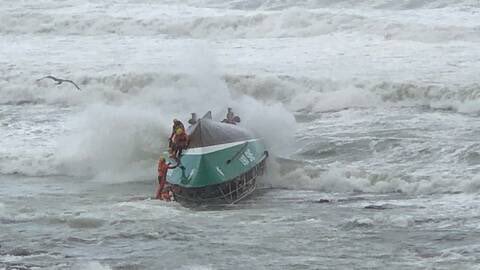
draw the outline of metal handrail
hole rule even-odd
[[[197,201],[204,202],[219,200],[223,200],[229,203],[229,204],[233,204],[237,202],[250,194],[254,191],[256,187],[256,182],[255,184],[256,177],[260,175],[260,171],[263,171],[267,154],[266,154],[262,161],[248,171],[233,180],[229,181],[228,186],[229,191],[226,194],[224,191],[225,186],[220,185],[217,187],[221,195],[219,196],[207,198],[198,197],[196,198],[191,198],[188,196],[183,196],[179,194],[174,194],[178,197],[184,200],[193,202]],[[237,184],[235,189],[232,190],[232,184]],[[241,189],[244,189],[244,191],[240,192]]]

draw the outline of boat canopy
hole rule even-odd
[[[187,131],[189,138],[190,142],[188,147],[189,149],[194,148],[203,147],[221,144],[244,141],[256,138],[252,133],[245,129],[241,127],[231,124],[224,123],[213,121],[211,118],[211,114],[207,113],[204,117],[198,120],[197,123],[189,127]]]

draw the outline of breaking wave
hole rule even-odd
[[[71,91],[66,84],[53,89],[50,81],[43,81],[26,88],[23,77],[9,78],[2,91],[6,100],[5,104],[52,104],[74,108],[64,127],[68,134],[56,140],[56,150],[46,149],[39,150],[29,149],[29,155],[17,151],[6,156],[0,169],[2,173],[18,173],[35,176],[55,174],[94,177],[100,180],[112,182],[150,179],[155,170],[154,166],[159,154],[166,150],[166,138],[170,130],[170,119],[179,117],[186,122],[190,110],[201,114],[211,109],[216,119],[221,119],[227,106],[232,106],[240,114],[245,125],[263,137],[274,154],[288,154],[292,153],[296,124],[293,114],[308,115],[354,108],[367,108],[392,106],[423,107],[475,114],[479,114],[480,85],[474,84],[461,86],[425,85],[414,83],[342,81],[304,77],[264,75],[223,75],[201,60],[199,66],[183,73],[131,73],[102,76],[82,76],[74,77],[84,91]],[[478,188],[478,181],[465,182],[460,185],[440,179],[411,182],[392,176],[379,177],[377,172],[356,177],[356,173],[336,168],[326,172],[322,169],[299,168],[270,178],[288,180],[269,183],[276,187],[316,189],[337,192],[405,192],[409,193],[448,192],[452,190],[448,185],[452,185],[463,191]],[[463,158],[468,162],[476,164],[478,158],[470,150]],[[319,154],[313,148],[298,154],[306,156]],[[336,146],[334,156],[342,149]],[[208,96],[208,102],[198,102]]]
[[[281,103],[291,111],[311,113],[334,111],[351,108],[374,107],[389,105],[408,106],[424,106],[434,109],[450,110],[462,113],[478,113],[480,100],[480,83],[475,83],[460,85],[443,85],[413,82],[375,81],[336,81],[329,79],[287,76],[283,75],[217,75],[215,85],[200,85],[204,79],[192,74],[168,73],[126,73],[98,77],[86,76],[78,76],[73,78],[85,90],[80,92],[70,92],[70,85],[62,86],[57,90],[53,90],[51,81],[45,81],[38,83],[32,87],[25,87],[25,78],[21,77],[8,79],[0,83],[4,97],[3,105],[8,104],[16,105],[33,104],[85,105],[99,102],[114,105],[120,105],[130,101],[140,104],[145,100],[160,103],[167,97],[175,96],[175,101],[187,102],[189,106],[194,106],[197,99],[204,95],[209,95],[210,87],[222,87],[224,93],[211,92],[218,103],[239,96],[248,97],[265,104],[276,104]],[[185,93],[178,94],[176,89],[187,89]],[[208,111],[207,106],[203,106],[200,111]],[[184,95],[189,95],[189,99],[181,99]]]
[[[274,1],[270,0],[269,1],[257,0],[245,2],[243,1],[233,1],[210,0],[202,2],[202,6],[206,6],[218,8],[225,8],[247,10],[255,10],[259,9],[274,10],[280,10],[296,6],[307,8],[319,8],[323,7],[336,8],[371,8],[387,10],[421,9],[432,9],[448,7],[480,7],[478,1],[472,0],[463,0],[459,1],[455,0],[412,0],[402,1],[380,0],[370,0],[366,1],[346,0],[341,1],[329,0],[319,0],[315,1],[303,0],[298,1],[296,0]],[[195,5],[199,4],[195,1],[185,1],[190,5]]]
[[[330,5],[311,7],[290,7],[280,10],[270,10],[268,2],[265,10],[244,12],[232,10],[220,14],[214,9],[196,9],[185,7],[192,15],[183,15],[165,5],[159,4],[157,8],[165,11],[161,16],[155,12],[145,13],[146,6],[139,5],[129,13],[121,14],[115,9],[128,8],[122,5],[100,6],[87,5],[78,13],[78,7],[60,6],[58,12],[52,12],[25,10],[6,10],[0,14],[2,21],[0,33],[7,34],[77,35],[127,35],[131,36],[146,35],[163,35],[170,38],[201,38],[215,39],[308,37],[339,33],[356,33],[379,36],[383,39],[413,40],[423,42],[439,42],[455,40],[480,42],[480,25],[477,20],[478,14],[469,10],[455,10],[456,17],[445,19],[452,11],[447,8],[422,11],[429,14],[428,18],[422,18],[410,11],[366,10],[344,9],[340,12],[334,9],[324,8]],[[99,10],[107,10],[109,14],[117,14],[98,17]],[[458,13],[462,13],[460,21]]]
[[[384,173],[372,172],[337,162],[327,166],[321,167],[308,165],[306,166],[300,166],[290,171],[286,172],[277,167],[272,173],[272,177],[264,179],[267,185],[278,188],[295,189],[316,190],[325,192],[346,193],[394,193],[417,194],[461,193],[476,193],[480,191],[480,177],[466,178],[457,178],[437,176],[433,175],[427,179],[421,179],[421,177],[413,179],[408,177],[396,175],[392,173]]]
[[[296,123],[292,114],[279,102],[263,102],[246,95],[230,91],[209,61],[200,61],[188,76],[173,75],[169,80],[158,81],[159,76],[154,80],[147,76],[139,80],[126,80],[138,86],[135,82],[140,81],[141,88],[130,87],[129,83],[114,83],[113,90],[122,84],[126,91],[118,91],[118,95],[108,97],[86,105],[84,109],[67,122],[71,134],[61,140],[56,155],[59,165],[57,169],[63,174],[90,175],[109,181],[149,179],[155,170],[154,166],[160,154],[166,151],[167,138],[171,128],[171,119],[178,118],[186,122],[190,112],[196,112],[200,115],[211,110],[215,119],[222,120],[227,107],[232,107],[242,117],[242,125],[256,132],[259,137],[263,138],[272,153],[286,153],[292,145]],[[112,78],[111,82],[119,82]]]
[[[186,64],[178,70],[148,66],[145,72],[142,65],[148,57],[140,57],[128,65],[118,67],[106,60],[96,65],[96,54],[88,55],[90,63],[80,61],[71,64],[61,56],[50,60],[50,46],[45,46],[32,62],[30,73],[20,66],[30,63],[27,55],[0,72],[0,104],[17,106],[19,110],[28,110],[29,105],[52,105],[56,108],[71,108],[54,128],[65,129],[67,134],[54,139],[55,147],[39,147],[35,149],[14,149],[7,153],[0,151],[0,173],[17,173],[35,176],[60,174],[91,177],[112,182],[150,179],[155,172],[155,162],[166,147],[165,139],[169,133],[172,117],[187,120],[190,112],[201,114],[212,109],[215,119],[221,120],[227,107],[233,107],[242,118],[242,124],[255,131],[264,139],[274,154],[291,154],[298,124],[294,117],[316,117],[322,113],[355,108],[416,107],[478,115],[480,111],[480,83],[471,80],[453,79],[449,84],[422,83],[423,65],[450,47],[427,56],[414,63],[412,73],[419,67],[418,81],[386,79],[378,69],[359,79],[348,73],[343,80],[307,72],[294,75],[279,75],[282,71],[251,74],[218,71],[215,63],[208,59],[216,58],[204,52],[185,53],[181,48],[193,39],[228,40],[223,46],[250,43],[236,39],[276,38],[281,43],[288,38],[305,38],[308,42],[306,49],[315,51],[317,40],[309,37],[329,35],[325,42],[335,42],[336,34],[352,36],[346,42],[355,42],[357,36],[361,38],[358,48],[369,47],[372,40],[381,40],[381,45],[400,44],[399,49],[415,46],[420,42],[437,42],[441,44],[466,44],[469,51],[480,39],[480,25],[478,21],[478,1],[426,0],[395,1],[385,0],[357,1],[247,1],[230,1],[210,0],[198,9],[196,1],[184,1],[181,8],[172,9],[168,4],[116,2],[111,4],[72,1],[47,1],[24,8],[2,2],[0,32],[6,41],[5,51],[13,56],[7,59],[16,60],[15,53],[29,53],[31,48],[53,37],[61,50],[79,50],[78,40],[89,39],[91,49],[101,43],[106,49],[125,39],[148,35],[161,40],[180,39],[175,55],[166,55]],[[335,192],[392,192],[423,193],[476,191],[480,186],[478,178],[456,182],[443,178],[409,179],[386,173],[368,171],[335,163],[323,168],[308,165],[286,171],[279,168],[273,169],[275,183],[265,182],[276,187],[313,189]],[[83,91],[72,91],[70,84],[55,85],[50,81],[35,82],[31,78],[39,73],[53,70],[69,73],[69,77],[80,85]],[[310,149],[301,149],[296,154],[307,158],[330,157],[351,151],[348,147],[338,146],[319,150],[313,144]],[[461,61],[453,63],[446,81],[465,70],[469,75],[475,67],[460,45],[457,53]],[[477,165],[480,159],[477,150],[454,155],[465,163]],[[397,62],[402,67],[389,69],[392,73],[408,66],[417,53],[414,49]],[[157,51],[157,40],[145,39],[151,43],[144,54]],[[134,48],[142,42],[130,41],[119,49]],[[22,35],[39,39],[30,44]],[[61,45],[68,34],[81,36],[66,38],[70,44]],[[333,54],[318,66],[335,60]],[[422,44],[428,51],[438,44]],[[438,76],[425,72],[432,81]],[[66,57],[77,57],[74,53],[61,54]],[[103,43],[96,41],[118,36]],[[52,61],[54,67],[47,67],[46,61]],[[375,53],[375,46],[364,53]],[[283,74],[296,73],[287,68]],[[230,58],[241,56],[234,51]],[[362,59],[367,65],[371,56]],[[7,129],[11,125],[0,119]],[[176,58],[188,53],[184,60]],[[81,67],[71,67],[76,64],[87,64]],[[281,166],[272,160],[272,167]],[[24,47],[17,52],[16,45]],[[116,57],[116,51],[107,56]],[[128,56],[137,57],[131,51]]]

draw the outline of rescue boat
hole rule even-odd
[[[209,112],[186,130],[189,137],[189,144],[180,157],[180,162],[177,167],[168,171],[167,176],[167,181],[171,187],[174,199],[180,202],[199,204],[206,203],[222,203],[233,204],[248,196],[255,190],[257,177],[264,174],[268,153],[262,140],[249,131],[237,125],[213,121]],[[172,158],[171,162],[176,163]]]

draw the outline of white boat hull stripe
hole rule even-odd
[[[201,155],[219,151],[243,144],[247,142],[252,142],[260,140],[258,139],[253,139],[249,140],[243,141],[229,143],[216,145],[209,146],[196,148],[188,149],[183,152],[184,155]]]

